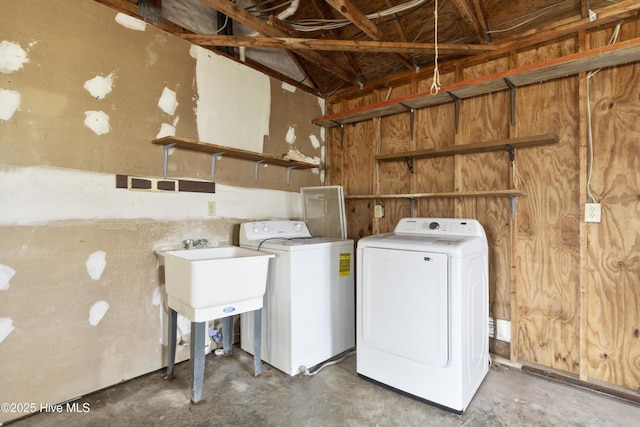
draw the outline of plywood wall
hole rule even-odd
[[[518,188],[528,195],[519,198],[512,218],[508,198],[471,198],[415,199],[413,216],[430,217],[476,217],[485,228],[489,240],[490,274],[490,316],[511,321],[511,342],[492,340],[491,351],[516,361],[566,373],[584,380],[622,387],[636,393],[640,387],[640,289],[639,234],[640,184],[637,171],[639,163],[640,107],[637,81],[640,77],[640,63],[602,70],[591,82],[591,110],[593,114],[594,157],[591,187],[603,209],[602,223],[583,223],[588,163],[586,119],[585,75],[571,76],[517,89],[514,125],[510,120],[508,91],[464,99],[460,104],[460,129],[456,133],[453,103],[416,110],[415,139],[410,139],[407,113],[350,125],[340,145],[337,131],[331,130],[327,141],[333,153],[327,174],[332,183],[345,185],[347,197],[352,195],[484,190]],[[607,44],[613,28],[603,28],[584,36],[554,41],[477,64],[467,64],[442,75],[443,81],[450,83],[474,78]],[[375,163],[374,153],[399,153],[404,151],[542,134],[555,133],[560,141],[555,145],[515,149],[515,174],[506,152],[484,153],[414,161],[415,172],[411,175],[403,161]],[[379,199],[373,198],[348,200],[349,237],[357,239],[370,234],[391,231],[400,218],[411,215],[409,199]],[[327,105],[329,114],[385,100],[386,88],[353,98],[334,100]],[[418,76],[413,81],[393,87],[392,97],[428,91],[432,79]],[[638,23],[624,23],[619,40],[639,36]],[[373,204],[385,204],[385,217],[373,219]]]

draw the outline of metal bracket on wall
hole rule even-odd
[[[413,163],[414,159],[409,157],[404,157],[404,160],[407,166],[410,173],[414,173],[414,168]]]
[[[296,166],[289,166],[291,167],[287,167],[286,178],[286,182],[288,186],[290,183],[290,179],[291,171],[294,169],[296,169]]]
[[[460,98],[450,92],[447,92],[454,102],[455,120],[455,128],[456,134],[458,134],[459,128],[460,103]]]
[[[258,169],[259,165],[265,162],[264,160],[256,160],[258,161],[254,161],[254,179],[257,183],[258,179]]]
[[[511,122],[511,126],[515,126],[515,115],[516,93],[516,86],[506,78],[504,78],[505,83],[506,83],[509,88],[510,94],[510,110]]]
[[[340,124],[340,146],[342,150],[344,147],[344,124]]]
[[[175,146],[177,144],[172,144],[162,145],[163,151],[163,174],[164,178],[167,178],[168,172],[168,161],[169,149]]]
[[[215,172],[216,162],[218,158],[222,156],[225,152],[218,152],[220,153],[215,153],[211,154],[211,181],[215,183]]]
[[[510,201],[510,205],[511,219],[513,220],[515,219],[516,203],[516,196],[509,196]]]
[[[404,107],[409,111],[410,115],[410,136],[412,142],[414,139],[414,134],[415,114],[415,109],[411,107],[405,105],[401,103],[400,105]]]

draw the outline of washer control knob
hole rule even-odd
[[[294,227],[295,231],[299,231],[298,232],[302,230],[302,224],[297,222],[298,223],[294,223]]]
[[[435,222],[431,222],[429,225],[429,229],[432,230],[436,230],[440,228],[440,227],[439,223]]]

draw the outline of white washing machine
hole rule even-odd
[[[276,254],[275,258],[270,259],[269,272],[262,314],[262,360],[291,376],[298,374],[301,368],[308,369],[355,346],[355,290],[353,265],[354,241],[345,239],[320,237],[312,237],[304,221],[260,221],[240,224],[239,246]],[[241,314],[241,348],[253,355],[253,312]]]
[[[459,414],[464,412],[488,371],[489,365],[488,336],[488,246],[484,230],[478,221],[470,219],[404,218],[398,223],[393,232],[365,237],[357,244],[357,373],[361,376]]]

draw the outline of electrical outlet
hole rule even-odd
[[[601,203],[585,203],[585,212],[584,216],[585,222],[601,222]]]
[[[511,342],[511,325],[509,320],[496,319],[495,323],[496,329],[496,339],[506,342]]]
[[[208,215],[211,216],[215,216],[216,212],[216,207],[215,202],[208,202]]]
[[[384,206],[382,205],[376,204],[374,207],[374,217],[377,218],[382,218],[384,215]]]

